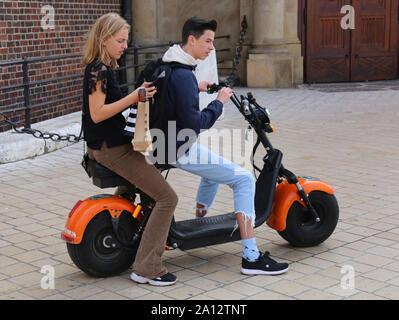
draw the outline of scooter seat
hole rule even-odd
[[[93,184],[100,188],[108,188],[122,186],[131,186],[132,184],[127,180],[111,170],[102,165],[96,161],[89,158],[88,154],[86,153],[82,162],[82,165],[87,173],[89,177],[93,178]],[[171,165],[167,164],[160,165],[155,163],[155,167],[161,171],[168,170],[175,168]]]
[[[86,155],[84,161],[87,166],[83,165],[87,173],[93,180],[93,184],[100,188],[108,188],[122,186],[129,186],[132,184],[125,179],[96,161],[91,159]]]
[[[162,172],[162,171],[171,170],[169,169],[173,169],[176,168],[172,165],[168,164],[157,164],[157,162],[154,166],[159,170]]]

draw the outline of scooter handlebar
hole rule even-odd
[[[241,94],[240,99],[233,93],[230,99],[237,108],[244,116],[250,123],[256,126],[262,126],[266,124],[270,123],[268,112],[263,108],[257,104],[256,100],[251,92],[248,92],[246,97]],[[208,94],[212,94],[220,90],[225,87],[229,86],[222,82],[221,83],[208,86]],[[267,132],[272,132],[268,126],[266,129]],[[251,105],[255,105],[255,109],[251,106]]]
[[[215,83],[207,87],[207,92],[208,94],[212,94],[217,92],[223,88],[226,87],[228,87],[228,85],[222,82],[221,82],[218,84]]]

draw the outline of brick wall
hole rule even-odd
[[[29,82],[48,80],[57,77],[64,77],[72,75],[81,75],[83,71],[80,55],[83,47],[86,34],[98,17],[109,12],[120,12],[119,0],[94,0],[80,1],[50,0],[40,1],[0,0],[0,62],[19,60],[25,57],[38,58],[58,55],[79,54],[79,57],[50,61],[29,63]],[[30,90],[31,118],[33,123],[64,115],[81,110],[81,91],[82,79],[79,78],[32,86]],[[6,88],[23,83],[23,73],[21,63],[16,65],[0,66],[0,112],[10,109],[24,108],[24,88]],[[23,124],[25,116],[25,110],[5,113],[11,120]],[[50,18],[51,11],[47,10],[42,13],[42,8],[49,5],[54,9],[54,25]],[[11,129],[10,127],[0,123],[0,132]],[[61,102],[53,103],[57,99],[67,99]],[[48,27],[54,26],[54,29],[42,29]],[[33,107],[39,103],[43,106]]]

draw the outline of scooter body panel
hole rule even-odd
[[[77,203],[70,213],[64,230],[61,235],[62,239],[68,242],[68,243],[77,244],[81,243],[85,229],[89,223],[95,216],[101,212],[107,211],[114,218],[118,218],[125,211],[133,213],[136,207],[130,202],[122,197],[109,195],[97,195],[86,199]]]
[[[272,212],[270,216],[267,220],[267,223],[269,226],[277,231],[281,231],[285,230],[286,226],[286,221],[289,210],[293,203],[296,201],[300,202],[305,207],[305,203],[301,200],[297,187],[293,184],[289,184],[287,180],[285,180],[276,187],[272,209]],[[325,182],[321,180],[310,178],[304,178],[298,177],[299,182],[302,187],[307,194],[313,191],[321,191],[330,194],[334,194],[334,188],[333,188]]]
[[[265,164],[257,180],[256,185],[255,200],[254,198],[255,206],[256,218],[255,223],[255,227],[257,227],[264,223],[267,220],[271,213],[275,190],[280,167],[283,156],[281,152],[277,150],[276,156],[274,160],[273,166],[268,168]]]

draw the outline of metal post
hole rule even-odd
[[[121,15],[127,22],[131,27],[132,24],[132,19],[131,8],[132,10],[131,4],[131,0],[122,0],[120,1],[121,11]],[[119,75],[120,85],[124,84],[124,85],[128,83],[128,78],[127,69],[122,69],[124,70],[119,71]],[[119,64],[122,67],[126,67],[126,60],[127,56],[125,55],[120,59]],[[122,88],[122,91],[124,95],[128,95],[128,86]],[[128,46],[130,46],[132,41],[131,31],[129,34]]]
[[[122,0],[121,3],[121,10],[122,16],[127,22],[131,27],[132,25],[132,7],[131,0]],[[129,35],[129,47],[132,43],[132,32],[130,32]]]
[[[24,60],[22,65],[23,73],[24,96],[25,116],[25,128],[31,128],[31,115],[30,94],[29,82],[28,65],[28,59],[26,56],[22,59]]]
[[[127,70],[125,69],[123,69],[118,72],[118,76],[120,85],[126,85],[128,81],[127,80]],[[119,67],[123,67],[126,68],[126,55],[125,53],[118,61]],[[128,93],[128,87],[126,86],[127,87],[122,87],[121,90],[124,95],[127,95]]]

